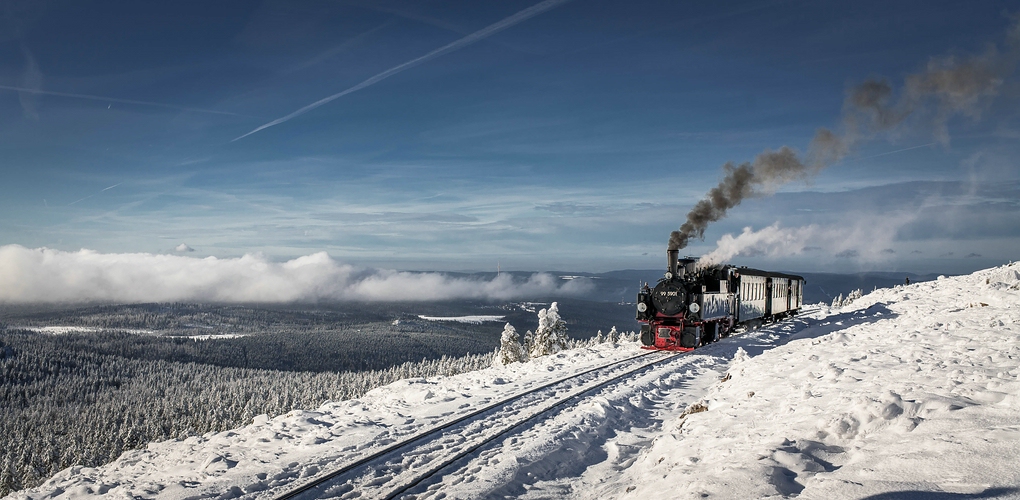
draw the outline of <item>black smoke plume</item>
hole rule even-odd
[[[809,179],[826,167],[837,162],[853,151],[856,144],[910,123],[911,127],[928,128],[945,147],[949,142],[947,123],[954,115],[962,115],[978,120],[990,101],[996,97],[1007,78],[1012,75],[1020,58],[1020,14],[1013,15],[1003,51],[991,44],[983,54],[966,56],[954,55],[931,59],[922,71],[906,77],[899,97],[886,79],[870,79],[849,89],[844,101],[841,133],[822,128],[818,130],[803,158],[786,145],[775,151],[767,150],[757,155],[753,161],[736,165],[730,161],[723,166],[724,179],[691,209],[681,227],[670,235],[669,250],[684,249],[692,238],[702,239],[709,224],[719,220],[746,198],[772,195],[780,186],[792,181]]]

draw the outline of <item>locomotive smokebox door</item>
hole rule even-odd
[[[679,281],[663,281],[656,286],[653,292],[652,299],[653,304],[656,310],[670,316],[680,314],[685,308],[684,300],[685,300],[683,283]]]

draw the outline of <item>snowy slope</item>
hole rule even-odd
[[[784,345],[750,358],[738,353],[728,368],[729,380],[716,382],[702,398],[709,410],[682,418],[679,413],[664,419],[662,431],[636,460],[605,484],[600,484],[609,473],[599,472],[576,491],[582,496],[622,496],[638,498],[757,498],[789,496],[824,499],[855,498],[1020,498],[1020,264],[965,276],[877,291],[840,310],[817,314]]]
[[[527,498],[754,498],[799,496],[811,498],[1020,498],[1020,264],[872,293],[837,311],[822,306],[791,320],[721,341],[614,385],[555,416],[529,426],[418,492],[420,498],[522,497]],[[96,495],[132,496],[141,498],[268,497],[297,478],[315,475],[338,459],[344,461],[499,398],[585,368],[632,355],[637,345],[625,343],[564,352],[527,363],[444,378],[406,380],[375,390],[358,400],[327,404],[314,411],[297,411],[231,431],[154,444],[98,469],[70,468],[36,489],[12,494],[12,498],[74,498]],[[689,407],[707,410],[685,415]]]

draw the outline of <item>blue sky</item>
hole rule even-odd
[[[288,120],[237,140],[254,129],[477,32],[539,3],[535,1],[116,2],[7,0],[0,4],[0,239],[0,244],[113,253],[171,253],[184,242],[195,256],[233,257],[258,252],[278,261],[324,251],[340,262],[399,269],[474,270],[504,269],[593,271],[662,267],[666,240],[696,202],[719,181],[723,163],[748,161],[761,151],[786,145],[804,151],[817,127],[839,127],[846,89],[870,77],[886,77],[895,88],[934,58],[982,53],[993,43],[1003,48],[1013,2],[794,2],[566,1],[482,39],[435,57]],[[806,272],[884,270],[960,273],[1020,258],[1020,88],[1011,69],[996,93],[980,102],[980,115],[951,117],[948,144],[920,120],[871,138],[807,183],[788,183],[773,197],[746,200],[685,251],[695,256],[711,251],[720,237],[744,229],[815,227],[821,241],[793,254],[747,251],[735,263]]]

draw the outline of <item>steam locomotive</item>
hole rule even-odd
[[[740,324],[754,325],[796,314],[803,305],[803,287],[806,282],[801,276],[726,265],[705,267],[698,267],[696,258],[679,259],[679,250],[668,250],[668,270],[653,289],[644,284],[637,297],[637,319],[641,324],[641,341],[645,349],[688,351],[727,336]]]

